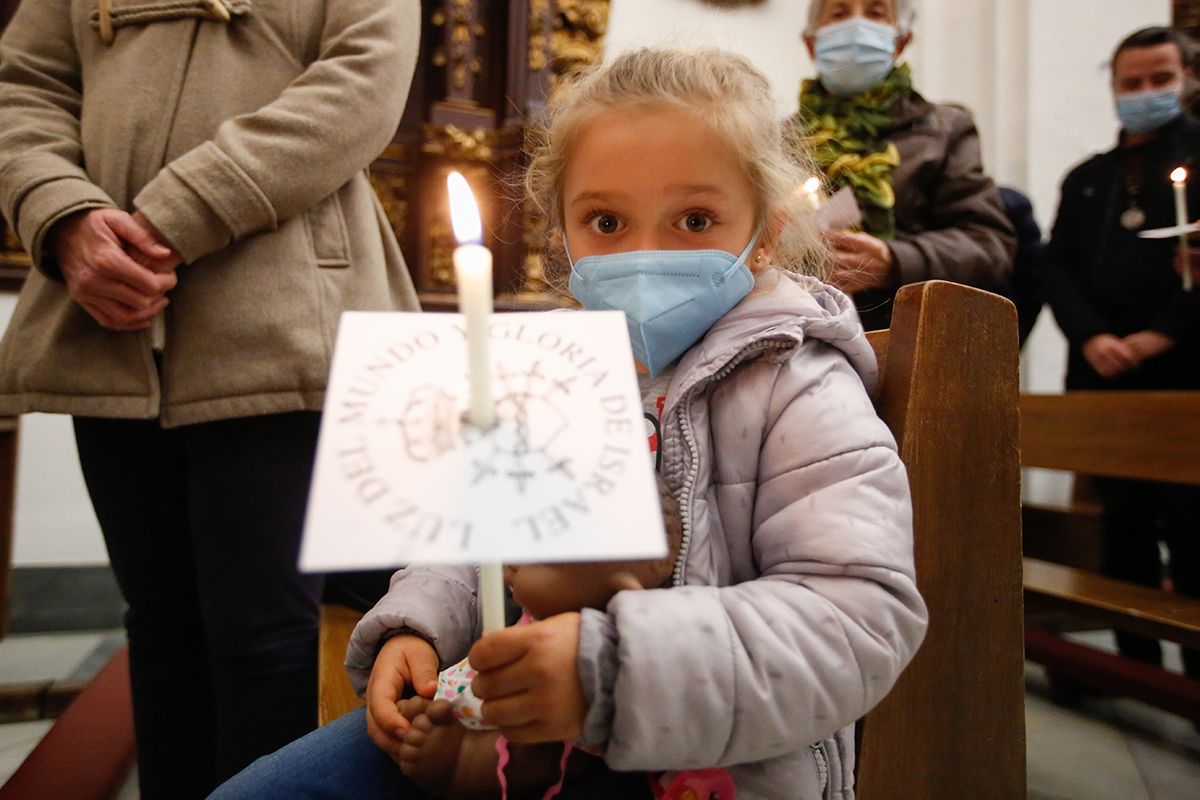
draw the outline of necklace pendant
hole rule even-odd
[[[1125,230],[1132,231],[1140,230],[1146,221],[1146,213],[1139,207],[1135,205],[1126,209],[1120,216],[1120,224]]]

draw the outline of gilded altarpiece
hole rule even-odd
[[[407,113],[390,154],[375,164],[372,173],[380,197],[397,199],[390,211],[425,307],[447,309],[454,307],[453,240],[449,223],[445,179],[451,169],[461,170],[476,191],[487,230],[485,243],[495,254],[495,284],[498,308],[540,307],[548,304],[539,245],[544,224],[521,199],[521,174],[527,125],[536,120],[563,76],[599,59],[608,19],[609,0],[447,0],[424,3],[425,20],[422,52]]]
[[[540,232],[544,226],[521,199],[520,179],[527,126],[538,117],[563,75],[599,59],[608,19],[609,0],[422,0],[423,26],[421,50],[407,108],[392,143],[371,167],[371,180],[399,239],[424,306],[435,309],[453,309],[455,288],[451,257],[455,245],[450,227],[444,178],[452,168],[464,173],[476,191],[485,223],[485,244],[494,251],[497,306],[503,308],[543,307],[552,304],[541,276]],[[29,261],[7,224],[0,228],[0,279],[7,276],[10,287],[28,269]],[[20,0],[0,0],[0,28],[6,23]]]

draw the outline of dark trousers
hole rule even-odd
[[[1158,543],[1163,542],[1169,551],[1168,573],[1178,594],[1200,598],[1200,487],[1177,484],[1106,478],[1094,478],[1095,486],[1103,504],[1104,572],[1108,576],[1145,586],[1158,587],[1164,577]],[[1125,656],[1158,665],[1163,662],[1159,640],[1139,635],[1117,631],[1116,636],[1119,652]],[[1200,652],[1184,648],[1183,655],[1185,671],[1191,677],[1200,679]]]
[[[314,729],[316,718],[316,678],[320,577],[301,575],[296,568],[320,415],[302,412],[206,423],[164,431],[155,420],[75,419],[75,432],[83,472],[119,586],[129,607],[125,619],[129,642],[141,796],[146,800],[200,798],[246,765]]]

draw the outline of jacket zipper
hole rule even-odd
[[[789,338],[767,338],[749,344],[706,379],[699,381],[688,390],[677,406],[677,413],[681,414],[681,427],[689,457],[689,465],[685,477],[680,500],[683,526],[680,549],[672,573],[672,586],[680,586],[684,584],[686,557],[690,546],[691,530],[691,497],[698,474],[698,456],[695,439],[691,424],[690,409],[692,398],[706,387],[723,379],[747,359],[768,351],[786,349],[796,346],[797,339]]]
[[[820,785],[820,791],[823,798],[827,791],[829,783],[829,766],[823,743],[814,743],[810,748],[818,773]]]

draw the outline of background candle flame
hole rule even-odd
[[[453,171],[448,175],[447,183],[450,199],[452,225],[458,244],[482,244],[482,228],[479,210],[470,187],[461,173]]]
[[[821,188],[821,181],[819,177],[814,175],[808,178],[802,185],[802,191],[811,194],[815,193]]]
[[[1186,181],[1188,176],[1187,170],[1181,166],[1172,171],[1169,178],[1176,183],[1181,183]]]

